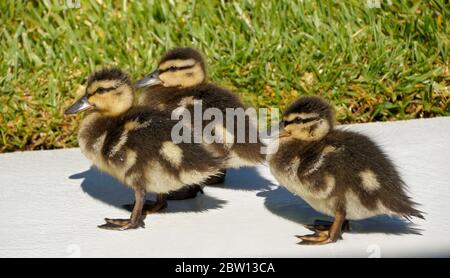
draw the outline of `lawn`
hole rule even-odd
[[[207,56],[211,80],[235,91],[249,104],[259,107],[283,107],[299,95],[320,95],[334,104],[338,121],[344,123],[396,120],[450,115],[450,4],[449,0],[423,1],[352,0],[344,1],[281,1],[277,0],[217,1],[204,0],[190,1],[93,1],[61,0],[57,1],[44,0],[40,1],[0,1],[0,152],[73,147],[77,145],[76,132],[81,117],[64,117],[62,112],[76,97],[78,89],[89,74],[103,66],[118,66],[129,72],[135,79],[141,77],[155,67],[159,56],[166,50],[179,45],[195,46]]]

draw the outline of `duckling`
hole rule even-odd
[[[86,110],[87,115],[81,123],[78,135],[79,146],[83,154],[98,168],[114,177],[130,188],[134,190],[135,200],[130,219],[105,219],[106,223],[98,227],[106,229],[123,230],[144,227],[144,207],[146,213],[158,211],[166,206],[166,197],[168,192],[180,189],[187,184],[201,184],[209,177],[218,174],[223,167],[222,160],[215,157],[199,144],[173,143],[171,139],[171,129],[177,122],[170,119],[171,115],[148,107],[134,106],[134,94],[129,76],[118,69],[103,69],[89,77],[84,95],[66,110],[64,114],[75,114]],[[147,205],[144,198],[149,191],[157,194],[156,203]]]
[[[139,104],[147,106],[156,107],[163,111],[172,111],[180,107],[187,109],[192,113],[193,111],[194,102],[201,100],[203,112],[209,108],[218,108],[225,116],[226,108],[241,108],[245,110],[246,108],[239,98],[233,93],[207,81],[206,65],[202,55],[197,50],[187,47],[180,47],[168,51],[160,60],[157,69],[135,84],[137,88],[148,88],[140,95]],[[236,168],[244,166],[253,166],[261,163],[265,161],[265,157],[261,152],[262,144],[258,136],[257,142],[250,143],[248,132],[250,128],[255,128],[248,118],[244,121],[247,128],[245,135],[245,143],[237,142],[235,136],[232,146],[221,144],[212,144],[209,146],[213,153],[222,157],[227,157],[228,161],[228,167],[232,168]],[[223,175],[210,179],[206,184],[222,183],[224,181],[226,169],[223,169]],[[202,125],[205,126],[211,121],[204,120]],[[193,197],[188,195],[186,198]],[[230,131],[228,127],[225,130]],[[221,126],[224,128],[225,124]]]
[[[310,235],[296,236],[302,240],[299,244],[308,244],[315,245],[331,243],[336,241],[340,238],[342,229],[348,227],[348,220],[358,220],[380,215],[394,215],[404,217],[409,220],[412,216],[424,219],[422,212],[416,209],[417,203],[413,202],[406,194],[405,185],[394,165],[385,153],[367,136],[355,132],[333,129],[334,118],[331,108],[325,101],[318,97],[302,97],[287,108],[283,115],[282,129],[279,135],[278,150],[267,157],[271,172],[281,185],[302,198],[312,207],[323,214],[334,217],[332,224],[326,223],[305,226],[316,233]]]

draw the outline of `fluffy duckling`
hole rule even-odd
[[[171,131],[176,122],[170,119],[170,115],[147,107],[133,106],[134,96],[130,79],[126,74],[117,69],[104,69],[92,75],[88,80],[85,94],[64,112],[67,114],[73,114],[83,111],[88,110],[87,114],[81,124],[78,135],[79,144],[82,152],[98,168],[116,178],[124,184],[134,190],[135,196],[135,201],[130,219],[104,219],[107,223],[98,227],[107,229],[122,230],[144,227],[144,219],[143,208],[147,212],[153,212],[164,208],[166,204],[166,195],[169,191],[178,190],[187,184],[202,183],[209,177],[218,174],[223,166],[222,161],[213,156],[199,144],[174,144],[171,139]],[[145,204],[146,192],[152,192],[157,194],[157,200],[155,204]]]
[[[269,166],[272,173],[282,186],[301,197],[316,210],[326,215],[334,217],[334,222],[330,224],[309,225],[305,226],[314,231],[313,235],[297,236],[302,240],[299,244],[324,244],[334,242],[340,237],[342,229],[348,226],[348,220],[358,220],[380,215],[397,215],[408,219],[412,216],[424,219],[422,213],[415,208],[417,204],[408,197],[405,191],[405,185],[393,164],[383,151],[368,137],[354,132],[333,129],[334,118],[331,108],[325,101],[318,97],[302,97],[292,104],[283,114],[283,128],[279,136],[279,145],[278,151],[268,157]]]
[[[140,96],[139,104],[147,106],[156,107],[163,111],[172,111],[180,107],[187,109],[193,114],[193,105],[195,101],[201,100],[203,110],[210,108],[218,108],[225,116],[226,108],[246,108],[239,98],[231,92],[225,89],[208,82],[207,77],[205,62],[201,54],[197,50],[187,47],[172,49],[163,56],[159,62],[157,69],[135,84],[141,88],[146,87],[147,89]],[[238,143],[235,136],[232,146],[224,144],[211,144],[210,148],[216,155],[228,158],[228,167],[233,168],[256,165],[265,161],[265,156],[261,154],[261,148],[262,144],[258,138],[256,143],[249,143],[248,129],[245,133],[245,143]],[[225,170],[223,170],[224,174],[219,178],[210,179],[206,184],[211,184],[223,182],[225,175]],[[244,126],[254,128],[254,123],[250,124],[247,118]],[[203,121],[204,128],[210,121]]]

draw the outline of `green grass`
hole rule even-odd
[[[450,4],[448,0],[425,1],[381,1],[381,8],[369,8],[366,0],[332,1],[252,1],[175,1],[81,1],[80,8],[68,8],[65,0],[43,1],[0,1],[0,152],[31,149],[50,149],[76,146],[76,132],[80,117],[64,117],[62,111],[76,97],[76,90],[94,70],[106,65],[119,66],[138,78],[153,69],[160,55],[172,47],[180,45],[195,46],[204,52],[209,62],[210,79],[239,93],[246,102],[259,107],[283,107],[299,95],[322,95],[336,106],[337,120],[342,123],[380,121],[449,115],[450,81]]]

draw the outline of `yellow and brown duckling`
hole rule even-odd
[[[310,235],[298,236],[301,240],[300,244],[324,244],[334,242],[340,238],[342,230],[348,227],[348,220],[358,220],[380,215],[394,215],[404,217],[408,219],[413,216],[424,219],[422,213],[415,208],[417,204],[408,197],[405,191],[405,185],[393,164],[387,156],[371,139],[366,136],[353,132],[333,129],[334,118],[331,108],[325,101],[318,97],[302,97],[292,104],[283,114],[283,128],[280,132],[277,152],[268,156],[268,160],[271,172],[282,186],[301,197],[316,210],[326,215],[334,217],[334,223],[305,226],[316,233]]]
[[[224,116],[227,108],[240,108],[247,109],[238,96],[231,92],[207,81],[207,75],[205,62],[202,56],[197,50],[186,47],[181,47],[170,50],[161,59],[156,70],[141,80],[136,83],[136,87],[147,88],[140,96],[139,104],[152,107],[157,107],[163,111],[172,111],[180,107],[187,109],[193,114],[194,101],[202,101],[202,107],[203,111],[209,108],[218,108]],[[208,147],[212,152],[219,156],[227,158],[227,167],[232,168],[236,168],[244,166],[253,166],[263,162],[266,158],[261,152],[261,142],[258,137],[257,142],[250,142],[248,129],[245,133],[245,143],[238,142],[236,137],[229,139],[234,141],[230,144],[212,144]],[[207,184],[211,184],[223,182],[225,175],[225,170],[223,170],[224,174],[218,179],[216,178],[209,180]],[[255,125],[246,119],[245,125],[246,129],[255,128]],[[210,121],[205,120],[203,124],[204,128]],[[234,134],[237,134],[237,124],[234,128]],[[225,126],[225,116],[224,117],[224,124],[222,128]],[[229,126],[225,130],[230,131]]]
[[[135,201],[130,219],[105,219],[107,223],[98,227],[107,229],[122,230],[144,227],[143,219],[146,212],[154,212],[166,207],[166,193],[182,188],[185,184],[201,183],[211,176],[218,174],[223,167],[222,160],[213,156],[199,144],[173,143],[171,139],[171,129],[177,122],[170,119],[170,114],[146,107],[133,106],[134,98],[131,81],[126,74],[117,69],[104,69],[92,75],[88,80],[85,94],[64,112],[68,114],[74,114],[86,110],[87,114],[81,124],[78,135],[79,146],[84,155],[93,162],[96,167],[116,178],[135,192]],[[148,192],[157,193],[157,201],[153,204],[146,204],[145,197]]]

